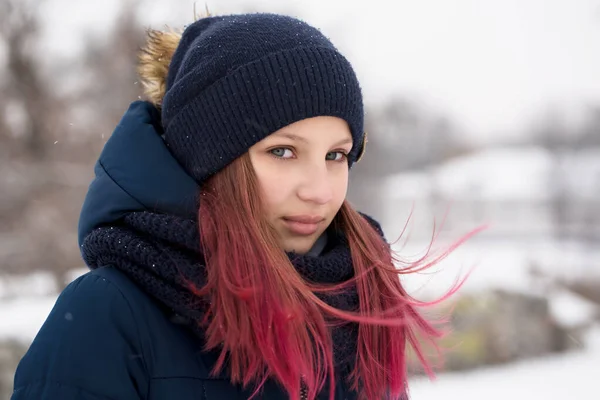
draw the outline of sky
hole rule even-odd
[[[372,104],[386,100],[393,96],[407,97],[436,114],[446,115],[455,121],[469,139],[483,144],[519,138],[532,120],[548,110],[565,110],[570,118],[577,119],[586,108],[600,102],[600,0],[373,0],[365,1],[343,0],[224,0],[203,2],[190,0],[146,0],[139,19],[147,26],[159,29],[166,24],[177,26],[190,22],[195,2],[197,11],[204,10],[205,3],[213,13],[221,14],[252,10],[280,12],[297,16],[320,28],[352,62],[363,87],[366,104]],[[82,35],[100,34],[114,23],[114,16],[122,0],[105,0],[100,7],[100,2],[74,2],[70,0],[48,0],[41,10],[45,24],[45,49],[58,56],[76,57],[83,44]]]

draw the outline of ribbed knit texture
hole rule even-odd
[[[200,182],[217,172],[245,152],[253,145],[284,126],[303,119],[318,116],[335,116],[346,120],[349,125],[354,143],[349,159],[350,166],[362,151],[364,116],[361,88],[351,65],[319,30],[297,19],[275,14],[245,14],[200,19],[186,28],[170,64],[166,93],[163,100],[162,117],[166,142],[174,155],[191,176]]]
[[[205,264],[201,253],[198,224],[193,220],[172,216],[147,212],[129,213],[119,225],[97,228],[85,238],[82,248],[82,254],[87,265],[92,269],[107,265],[116,266],[167,309],[186,319],[190,322],[202,320],[208,299],[201,299],[193,295],[187,288],[184,279],[194,282],[199,288],[205,284]],[[319,256],[288,254],[293,265],[306,280],[319,283],[340,283],[349,280],[354,274],[352,259],[347,241],[342,233],[330,230],[328,243],[323,253]],[[332,339],[334,346],[334,359],[337,371],[348,371],[355,359],[358,333],[357,324],[349,323],[332,329]],[[338,294],[318,294],[325,302],[341,310],[358,311],[358,295],[354,286],[345,292]],[[203,340],[203,332],[196,324],[190,323],[190,328]],[[367,217],[376,229],[380,230],[378,224]]]

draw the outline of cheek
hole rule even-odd
[[[273,168],[270,168],[269,163],[265,158],[261,151],[253,148],[249,149],[249,156],[261,193],[261,199],[265,207],[266,213],[271,213],[277,204],[281,202],[279,197],[281,193],[276,182],[278,178]]]
[[[266,212],[268,213],[277,212],[281,207],[289,198],[292,191],[292,186],[289,179],[285,179],[277,169],[272,167],[270,168],[255,168],[255,171],[258,182],[261,189],[263,201],[266,206]]]
[[[348,171],[342,170],[339,175],[338,174],[332,182],[333,192],[333,202],[336,206],[339,209],[346,197],[348,188]]]

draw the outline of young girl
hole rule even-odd
[[[270,14],[205,17],[188,26],[182,33],[150,31],[138,68],[149,100],[133,102],[102,151],[81,213],[79,235],[82,255],[91,271],[70,284],[61,295],[16,372],[13,399],[157,400],[304,399],[401,399],[407,395],[407,341],[426,367],[418,342],[435,339],[440,333],[415,310],[423,305],[407,296],[398,275],[415,269],[398,270],[378,223],[353,209],[345,199],[350,168],[365,151],[362,92],[350,63],[320,31],[292,17]]]

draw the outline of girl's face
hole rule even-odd
[[[348,125],[343,119],[327,116],[320,116],[302,120],[289,125],[275,132],[253,146],[249,150],[250,159],[262,190],[263,202],[268,222],[274,227],[284,251],[294,251],[298,253],[306,253],[330,224],[346,197],[348,181],[348,166],[346,156],[352,148],[352,137]]]

